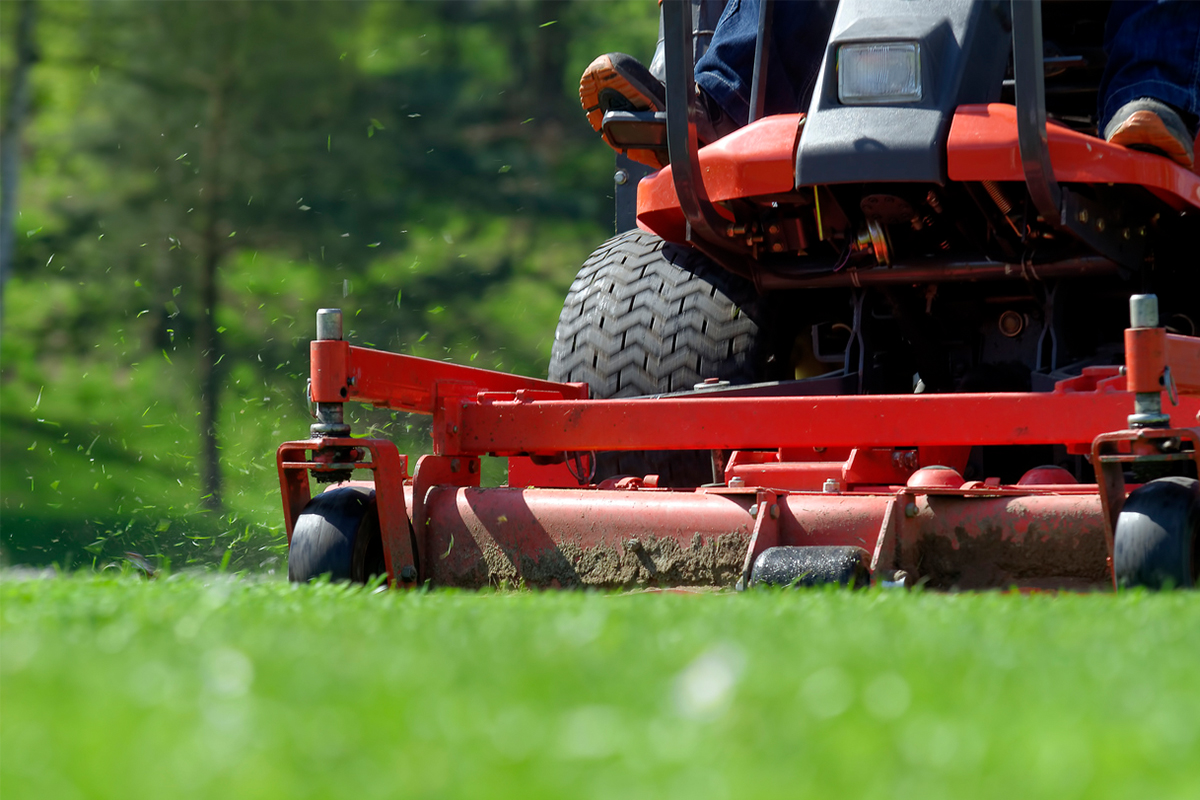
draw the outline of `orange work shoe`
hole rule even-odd
[[[1194,162],[1193,138],[1188,132],[1179,114],[1169,106],[1152,98],[1140,98],[1126,104],[1120,108],[1106,127],[1104,139],[1112,143],[1165,156],[1190,169]]]
[[[597,57],[585,70],[580,81],[580,100],[589,122],[595,131],[602,133],[602,120],[607,111],[665,111],[665,91],[661,82],[644,66],[631,56],[621,53],[609,53]],[[634,160],[657,169],[666,165],[653,150],[628,150],[627,155]],[[605,136],[606,143],[618,150],[610,140]]]

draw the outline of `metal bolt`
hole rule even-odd
[[[913,502],[909,502],[905,507],[905,517],[912,518],[918,515],[918,509],[917,505]]]
[[[731,488],[741,488],[745,486],[745,480],[740,477],[731,477],[728,482],[728,486]]]
[[[1127,241],[1131,240],[1131,233],[1130,229],[1126,228],[1122,231],[1122,238]]]
[[[1137,229],[1137,235],[1140,237],[1145,237],[1146,233],[1146,229],[1143,225]]]
[[[456,473],[459,472],[460,466],[460,459],[455,458],[450,461],[450,468],[452,473]]]
[[[823,492],[828,493],[838,493],[841,489],[840,481],[830,478],[825,481],[823,485]]]
[[[629,179],[629,173],[623,169],[618,169],[614,175],[614,182],[618,185],[625,185]]]
[[[418,576],[416,567],[410,564],[402,567],[400,574],[400,578],[402,582],[410,583],[416,581]]]
[[[773,235],[779,233],[780,229],[778,225],[773,224],[768,227],[768,233]]]
[[[1151,328],[1158,327],[1159,323],[1158,303],[1156,295],[1150,294],[1136,294],[1130,296],[1130,312],[1131,328]]]
[[[316,337],[320,340],[341,340],[343,330],[341,309],[335,308],[324,308],[316,311]]]
[[[778,504],[772,504],[770,508],[770,515],[771,519],[778,519],[780,514],[780,510]]]
[[[999,330],[1003,336],[1010,338],[1018,336],[1023,330],[1025,326],[1024,316],[1020,313],[1010,309],[1003,312],[1000,316],[998,322]]]
[[[474,475],[477,470],[477,463],[474,459],[468,460],[468,472]]]
[[[1089,218],[1088,213],[1086,209],[1083,209],[1078,212],[1077,216],[1078,222],[1086,224]]]
[[[759,512],[759,506],[756,502],[750,509],[749,512],[752,517],[757,517]]]
[[[784,251],[784,245],[780,243],[773,243],[772,248],[773,252],[779,253]]]
[[[1106,229],[1106,224],[1105,219],[1101,218],[1096,221],[1096,229],[1098,232],[1102,232]]]
[[[457,425],[453,425],[451,429],[452,434],[457,434],[459,429]]]

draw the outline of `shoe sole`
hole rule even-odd
[[[1159,116],[1149,110],[1140,110],[1130,114],[1108,138],[1108,142],[1130,148],[1151,150],[1162,154],[1183,166],[1191,168],[1193,164],[1192,156],[1187,151],[1186,145],[1173,135]]]
[[[637,110],[661,111],[655,99],[636,83],[614,66],[611,59],[607,54],[597,58],[584,72],[581,78],[579,90],[580,100],[590,124],[596,132],[600,132],[604,112],[600,106],[600,95],[607,88],[632,102]]]
[[[603,134],[602,127],[604,112],[600,104],[601,93],[607,90],[614,92],[629,100],[638,111],[662,111],[657,101],[616,67],[608,55],[602,55],[593,61],[584,72],[580,80],[579,97],[589,123],[595,132],[601,133],[605,142],[615,150],[621,150]],[[657,169],[666,166],[653,150],[627,150],[627,155],[634,160]]]

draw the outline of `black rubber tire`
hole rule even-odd
[[[806,587],[836,584],[853,588],[865,588],[871,585],[870,557],[863,548],[851,546],[780,546],[766,549],[756,559],[751,572],[750,586]]]
[[[1167,477],[1154,480],[1131,492],[1119,516],[1114,537],[1114,570],[1120,587],[1172,588],[1189,589],[1196,587],[1200,569],[1200,480],[1181,477]]]
[[[332,581],[346,581],[364,583],[386,571],[374,490],[365,487],[354,486],[330,489],[312,499],[306,506],[296,522],[288,552],[288,579],[293,582],[308,582],[328,573]]]
[[[589,383],[593,399],[632,397],[689,390],[705,379],[716,378],[737,385],[759,380],[759,300],[752,283],[723,269],[695,250],[667,243],[652,234],[633,229],[608,240],[587,259],[568,292],[557,328],[549,368],[550,380]],[[713,480],[709,451],[604,452],[597,456],[596,480],[622,475],[658,474],[664,486],[697,486]]]

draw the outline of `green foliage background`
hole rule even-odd
[[[651,2],[524,2],[513,0],[442,2],[87,2],[39,0],[35,38],[40,57],[31,74],[34,99],[23,142],[15,270],[5,289],[0,367],[0,553],[8,563],[101,564],[128,549],[172,560],[269,569],[280,562],[282,536],[273,451],[280,441],[308,435],[303,391],[315,308],[341,306],[353,343],[544,376],[561,299],[580,262],[612,230],[611,153],[589,129],[577,103],[577,77],[596,54],[620,49],[648,58],[656,37],[657,6]],[[217,260],[216,370],[223,509],[211,511],[201,503],[198,326],[208,312],[197,284],[205,251]],[[412,454],[425,449],[423,420],[355,408],[356,433],[384,431]],[[14,68],[17,3],[2,3],[0,17],[5,93]]]

